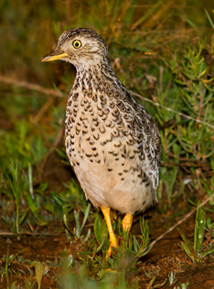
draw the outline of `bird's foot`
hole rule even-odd
[[[107,226],[110,240],[110,245],[106,255],[106,259],[112,255],[112,247],[115,248],[119,247],[118,246],[117,238],[116,238],[112,225],[110,215],[110,208],[108,207],[102,207],[101,205],[101,209],[103,213],[104,217],[106,221]]]
[[[127,214],[126,214],[122,221],[122,225],[123,231],[127,231],[129,234],[132,225],[133,219],[133,215],[129,213]]]
[[[112,248],[117,248],[118,246],[117,240],[113,241],[115,242],[110,242],[109,248],[106,254],[106,259],[107,259],[112,256]]]

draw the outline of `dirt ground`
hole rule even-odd
[[[214,288],[214,258],[213,254],[209,255],[199,263],[193,263],[181,247],[181,238],[177,230],[175,229],[154,245],[152,249],[141,261],[138,265],[138,270],[134,277],[138,277],[140,289],[149,289],[149,283],[154,276],[157,276],[153,286],[163,284],[167,278],[166,284],[157,288],[173,288],[179,284],[185,283],[189,282],[189,289],[210,289]],[[26,260],[34,260],[42,262],[50,261],[52,264],[56,258],[60,258],[63,250],[69,246],[74,258],[78,258],[75,253],[82,250],[82,245],[79,239],[74,240],[70,246],[65,233],[63,222],[57,221],[50,222],[48,226],[42,227],[38,227],[37,234],[29,233],[23,234],[18,238],[12,235],[11,225],[6,224],[4,220],[0,217],[0,256],[7,255],[7,248],[9,248],[9,255],[15,254],[24,249],[26,249],[18,255]],[[149,221],[151,242],[184,216],[178,213],[190,205],[180,196],[165,213],[160,213],[164,202],[159,204],[145,212],[144,217]],[[60,190],[63,182],[68,181],[72,177],[74,177],[72,172],[54,155],[47,160],[45,172],[43,178],[44,182],[48,180],[51,189]],[[13,274],[9,274],[10,285],[15,279],[20,288],[24,288],[25,279],[28,278],[33,281],[34,279],[30,274],[26,266],[14,261],[8,269],[12,272],[17,272],[21,270],[25,272],[20,277]],[[41,289],[56,288],[57,282],[58,267],[52,266],[47,274],[42,278]],[[189,240],[193,241],[194,236],[195,214],[194,214],[179,226]],[[132,234],[139,234],[139,214],[134,220],[134,224],[132,228]],[[176,272],[176,278],[177,282],[169,287],[168,275],[171,271]],[[0,283],[0,288],[6,288],[6,277]],[[3,268],[6,265],[0,261]],[[48,231],[46,236],[41,234]],[[171,217],[177,215],[179,217]],[[33,288],[37,288],[36,284]]]

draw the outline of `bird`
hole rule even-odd
[[[86,199],[90,200],[94,207],[100,208],[104,216],[109,234],[110,243],[107,253],[110,257],[112,253],[112,248],[118,248],[118,241],[113,229],[110,214],[111,208],[125,215],[122,221],[122,229],[129,233],[133,222],[133,214],[138,211],[145,211],[148,207],[157,203],[157,197],[156,192],[159,181],[159,172],[161,153],[161,145],[159,129],[152,117],[143,106],[139,104],[118,78],[109,64],[107,57],[108,49],[104,41],[99,34],[92,30],[85,28],[71,28],[62,33],[54,51],[44,56],[40,61],[45,62],[60,60],[71,63],[76,69],[76,77],[67,101],[65,125],[65,144],[67,156],[85,194]]]

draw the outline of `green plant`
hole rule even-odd
[[[92,279],[87,276],[87,271],[85,266],[79,266],[79,264],[73,260],[73,262],[70,262],[70,258],[69,260],[66,255],[63,257],[62,268],[62,272],[60,278],[60,288],[63,289],[68,289],[79,288],[88,289],[92,288],[99,289],[111,289],[115,288],[116,285],[118,289],[133,289],[138,288],[137,283],[126,285],[126,283],[124,283],[124,279],[120,277],[120,274],[111,271],[107,272],[103,275],[102,279],[98,281]]]
[[[175,287],[177,286],[173,287],[173,289],[187,289],[189,285],[189,282],[185,283],[181,283],[183,284],[179,283],[180,286],[179,286]]]
[[[12,263],[20,253],[24,251],[25,249],[22,250],[17,253],[18,254],[13,255],[9,255],[9,246],[7,249],[7,254],[5,260],[5,268],[4,268],[2,273],[1,274],[1,278],[3,281],[4,277],[6,277],[7,285],[7,289],[10,289],[9,280],[9,274],[7,273],[11,273],[9,269],[9,268]],[[15,284],[16,284],[14,281],[12,285],[11,283],[11,289],[14,288],[15,288]]]
[[[207,10],[208,9],[205,9],[206,15],[212,27],[213,28],[214,28],[214,24]],[[214,14],[214,11],[212,11],[213,12]]]
[[[14,229],[14,233],[17,234],[19,233],[19,226],[22,220],[19,219],[20,215],[20,198],[24,188],[23,183],[21,168],[21,166],[20,162],[16,161],[17,162],[11,161],[11,163],[9,167],[9,171],[10,175],[8,173],[8,181],[15,201],[16,211],[16,219]]]
[[[204,208],[201,207],[197,209],[195,224],[194,241],[194,245],[192,246],[182,231],[178,227],[178,232],[179,232],[184,242],[181,243],[181,245],[184,250],[191,259],[194,262],[198,262],[204,258],[206,256],[214,252],[214,248],[212,246],[208,248],[206,248],[203,244],[205,233],[206,228],[207,224],[206,219],[206,214]],[[200,202],[197,204],[200,205]]]
[[[169,284],[171,286],[178,281],[177,280],[176,278],[175,280],[176,273],[172,271],[168,274]]]

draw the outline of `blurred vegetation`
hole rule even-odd
[[[214,113],[214,74],[213,70],[214,56],[214,24],[213,1],[188,0],[172,1],[114,0],[64,1],[58,0],[48,1],[0,0],[0,34],[1,38],[0,75],[1,86],[0,91],[0,207],[5,223],[12,225],[12,231],[16,235],[24,231],[27,220],[40,226],[44,226],[49,222],[56,219],[63,219],[68,239],[79,237],[84,225],[79,219],[80,214],[94,223],[96,241],[92,239],[90,230],[81,240],[89,243],[87,250],[96,254],[97,244],[104,257],[108,246],[105,227],[102,222],[100,215],[91,211],[78,184],[74,179],[66,183],[63,190],[50,190],[48,183],[43,182],[43,170],[48,155],[56,150],[61,161],[70,168],[64,151],[63,138],[63,130],[67,95],[72,86],[75,76],[75,69],[69,64],[60,62],[45,64],[40,62],[41,57],[53,50],[57,42],[58,37],[65,29],[75,27],[85,27],[96,30],[107,43],[109,50],[109,62],[128,89],[153,102],[148,102],[138,96],[138,100],[156,120],[161,132],[162,148],[162,161],[158,194],[160,209],[164,212],[165,205],[170,206],[186,191],[191,191],[193,200],[198,200],[198,196],[211,196],[214,188]],[[119,288],[128,288],[127,270],[135,273],[136,255],[143,253],[149,239],[147,224],[144,225],[146,240],[130,237],[131,243],[124,245],[134,257],[125,267],[120,268],[120,260],[125,258],[122,252],[118,258],[110,260],[107,268],[120,272],[103,283],[87,283],[81,276],[86,276],[89,269],[83,270],[75,281],[73,275],[68,275],[63,288],[69,288],[66,282],[77,282],[77,286],[89,287],[93,284],[94,288],[106,288],[107,282],[117,283]],[[80,264],[89,263],[95,279],[100,279],[102,274],[97,274],[103,265],[99,256],[92,262],[86,253]],[[52,88],[59,92],[58,97],[46,92],[44,88]],[[69,221],[74,221],[79,231],[78,235],[69,225]],[[73,261],[66,267],[75,267]],[[10,206],[16,206],[12,214]],[[32,83],[39,86],[32,89]],[[136,282],[130,286],[138,286]],[[213,208],[214,202],[209,202]],[[25,288],[31,288],[29,284]]]

